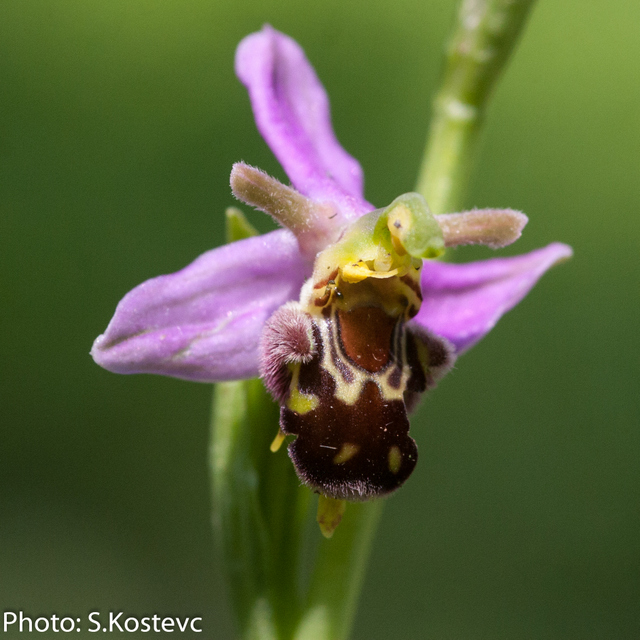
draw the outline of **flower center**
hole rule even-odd
[[[406,323],[418,313],[422,299],[420,285],[422,257],[436,255],[443,245],[441,236],[413,228],[429,214],[426,205],[420,211],[411,195],[402,197],[386,209],[370,212],[350,226],[339,241],[318,254],[312,277],[303,288],[298,311],[308,324],[314,350],[311,358],[288,361],[289,387],[281,411],[281,431],[298,436],[288,449],[301,478],[326,496],[342,499],[362,500],[392,492],[408,478],[417,462],[417,447],[408,434],[409,428],[405,405],[405,393],[423,391],[426,383],[425,363],[428,359],[424,346],[406,329]]]

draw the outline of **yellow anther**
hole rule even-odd
[[[317,396],[313,394],[305,394],[300,391],[298,384],[300,369],[299,365],[297,366],[292,366],[292,378],[290,386],[290,395],[286,402],[287,407],[291,410],[299,414],[303,415],[317,408],[319,404],[319,400]]]

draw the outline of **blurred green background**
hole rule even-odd
[[[211,389],[207,386],[148,376],[119,377],[99,369],[87,355],[93,339],[104,330],[121,295],[146,278],[177,270],[223,239],[223,209],[233,203],[227,182],[232,163],[241,159],[285,178],[255,129],[246,93],[232,72],[237,41],[267,21],[301,42],[330,93],[337,136],[366,169],[368,199],[381,206],[414,186],[445,40],[455,13],[451,0],[342,1],[118,0],[1,1],[0,5],[0,363],[0,607],[37,615],[85,615],[92,610],[203,617],[206,638],[233,638],[233,627],[212,541],[206,456]],[[471,352],[428,398],[411,424],[422,456],[414,476],[386,507],[356,622],[355,639],[623,639],[640,637],[640,432],[638,428],[640,172],[640,4],[635,0],[541,0],[491,105],[478,166],[467,205],[517,207],[531,216],[523,238],[506,253],[524,252],[557,239],[574,245],[575,259],[550,272],[523,303]],[[488,249],[459,249],[456,261],[490,257]],[[270,223],[254,212],[250,218],[264,230]]]

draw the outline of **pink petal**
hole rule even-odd
[[[285,170],[297,190],[314,200],[328,200],[336,203],[345,216],[354,217],[375,208],[363,199],[363,174],[359,163],[341,147],[332,129],[328,96],[300,46],[292,39],[267,25],[262,30],[243,39],[236,52],[236,73],[248,89],[258,129]]]
[[[422,278],[422,288],[424,299],[420,310],[414,321],[436,334],[445,338],[454,344],[457,353],[463,352],[477,342],[493,328],[501,316],[522,300],[542,275],[552,266],[572,256],[572,248],[560,243],[552,243],[546,247],[513,258],[498,258],[464,264],[451,264],[436,262],[424,263]]]
[[[289,231],[279,230],[263,236],[258,236],[220,247],[204,254],[180,271],[148,280],[131,291],[122,299],[105,333],[96,339],[91,354],[100,366],[117,373],[152,373],[205,382],[247,378],[258,375],[258,345],[264,323],[275,310],[289,300],[297,299],[304,279],[310,274],[311,267],[300,255],[297,242]]]

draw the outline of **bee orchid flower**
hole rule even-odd
[[[455,358],[480,340],[506,312],[519,302],[548,268],[571,255],[571,248],[558,242],[524,255],[460,264],[434,261],[446,247],[474,243],[499,248],[517,240],[527,220],[524,214],[507,209],[487,209],[433,216],[420,194],[404,194],[380,210],[364,200],[362,167],[340,145],[332,129],[327,94],[297,42],[268,26],[239,43],[235,71],[248,90],[257,126],[291,181],[291,187],[244,163],[234,165],[230,183],[236,198],[271,215],[284,228],[210,250],[181,271],[147,280],[123,297],[108,328],[94,343],[92,356],[100,366],[117,373],[154,373],[207,383],[260,376],[281,407],[280,442],[286,434],[295,436],[288,448],[300,479],[326,497],[360,501],[392,492],[406,480],[417,462],[417,448],[409,433],[407,409],[450,368]]]

